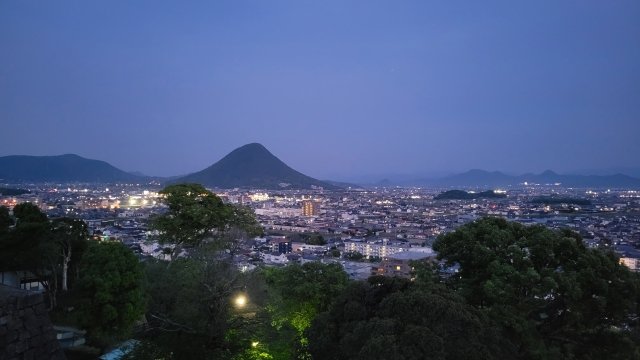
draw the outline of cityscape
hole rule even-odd
[[[0,2],[0,272],[0,360],[600,360],[640,359],[640,2],[442,2],[326,1],[140,2],[67,0],[59,2]]]
[[[552,229],[569,228],[579,233],[590,248],[608,247],[620,255],[622,262],[632,270],[640,270],[640,204],[640,191],[620,189],[569,189],[558,186],[523,186],[519,188],[493,190],[506,196],[498,198],[433,199],[450,189],[430,189],[363,186],[338,190],[320,190],[210,189],[225,202],[249,207],[254,211],[265,235],[243,245],[243,255],[236,259],[239,269],[255,268],[256,264],[273,265],[307,261],[340,262],[354,279],[365,279],[380,268],[381,261],[400,252],[417,252],[429,257],[435,256],[430,246],[438,236],[452,231],[457,227],[486,216],[499,217],[526,225],[541,224]],[[95,240],[120,241],[132,248],[143,259],[147,257],[164,258],[163,249],[153,238],[149,225],[149,219],[167,209],[157,194],[163,187],[158,184],[121,184],[70,183],[66,184],[30,184],[30,194],[0,196],[0,203],[10,208],[25,202],[34,203],[51,218],[72,217],[84,220]],[[322,236],[326,244],[316,245],[304,244],[310,234]],[[359,253],[364,257],[358,261],[343,258],[350,253]],[[286,240],[289,246],[282,250],[276,245]],[[24,186],[20,184],[2,184],[9,187]],[[333,256],[332,250],[338,250],[341,256]],[[471,194],[481,191],[468,189]]]

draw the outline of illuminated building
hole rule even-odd
[[[319,203],[312,201],[304,201],[302,205],[302,215],[305,216],[317,216],[319,213]]]

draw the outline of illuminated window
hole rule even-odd
[[[396,270],[401,270],[401,266],[396,266]]]

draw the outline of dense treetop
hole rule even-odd
[[[549,204],[559,204],[566,203],[564,204],[586,205],[591,205],[591,201],[587,199],[572,198],[564,197],[553,197],[545,196],[543,197],[538,197],[531,200],[532,203]]]
[[[0,188],[0,195],[9,196],[16,196],[30,193],[30,191],[25,189],[9,188]]]
[[[638,356],[636,319],[639,291],[638,275],[630,271],[613,252],[587,248],[578,234],[569,230],[553,231],[541,225],[527,226],[497,218],[486,218],[463,226],[439,238],[433,246],[447,265],[459,264],[461,269],[447,280],[447,286],[465,298],[468,304],[488,314],[502,330],[502,335],[517,348],[519,357],[528,359],[607,358],[627,359]]]
[[[433,198],[436,200],[465,200],[469,199],[490,198],[505,198],[507,194],[502,194],[496,193],[492,190],[477,193],[473,193],[460,190],[452,190],[441,193]]]

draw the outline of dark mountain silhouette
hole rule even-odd
[[[345,182],[336,181],[326,180],[322,180],[322,181],[338,187],[346,189],[350,188],[355,189],[360,189],[364,186],[357,184]]]
[[[147,179],[123,171],[103,161],[88,159],[72,154],[55,156],[23,156],[17,155],[0,157],[0,179],[7,181],[48,182],[101,182],[105,183],[122,182],[141,182]]]
[[[373,185],[373,186],[378,187],[393,187],[397,186],[388,179],[386,178],[374,184]]]
[[[602,176],[607,175],[621,174],[637,178],[640,178],[640,167],[629,167],[620,166],[616,167],[612,167],[601,169],[581,170],[571,171],[566,174],[579,175],[598,175]]]
[[[338,187],[302,174],[292,169],[267,150],[263,145],[256,143],[250,143],[234,150],[219,161],[206,169],[171,181],[170,183],[183,183],[188,182],[199,183],[208,187],[228,188],[247,187],[265,189],[311,189],[313,185],[327,189],[334,189]]]
[[[497,171],[493,172],[489,172],[475,169],[464,173],[438,179],[421,179],[407,182],[402,185],[408,186],[431,187],[484,187],[491,188],[511,186],[515,186],[526,183],[533,184],[548,185],[559,184],[564,187],[591,188],[640,188],[640,179],[621,174],[603,176],[561,175],[549,170],[537,175],[529,173],[518,176],[511,176]]]

